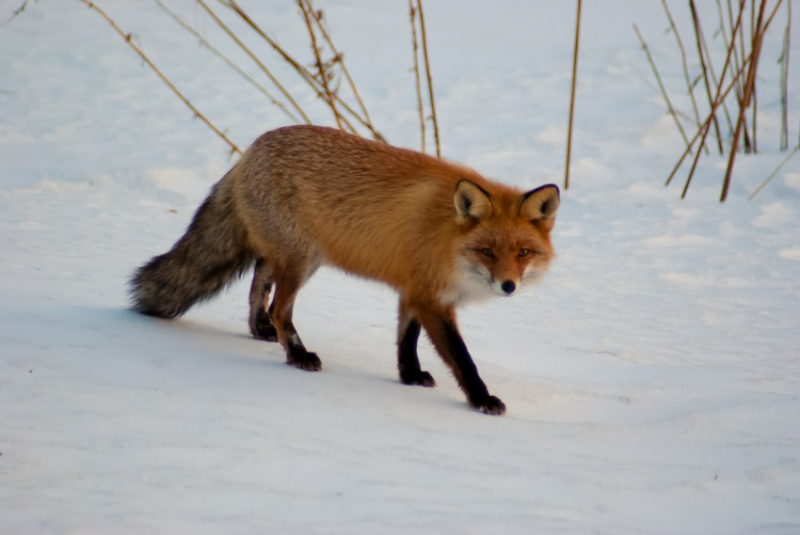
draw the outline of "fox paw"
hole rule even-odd
[[[287,364],[306,371],[319,371],[322,367],[322,363],[316,353],[305,351],[300,352],[295,352],[287,356]]]
[[[401,382],[406,385],[416,385],[426,387],[435,387],[436,383],[431,374],[422,370],[412,373],[402,373],[400,377]]]
[[[250,326],[251,333],[254,338],[265,341],[278,342],[277,331],[276,329],[272,324],[266,311],[260,309],[256,314],[254,321],[251,321]]]
[[[501,415],[505,413],[506,407],[504,403],[497,397],[491,395],[482,402],[474,404],[474,407],[479,411],[485,414],[492,415]]]

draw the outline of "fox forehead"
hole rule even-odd
[[[509,191],[492,192],[492,214],[478,222],[465,233],[465,245],[469,247],[490,247],[500,250],[517,250],[521,248],[536,248],[545,253],[551,252],[551,246],[549,236],[549,229],[535,221],[528,220],[520,213],[521,193],[513,190]]]

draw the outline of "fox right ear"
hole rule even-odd
[[[490,195],[474,182],[466,179],[462,179],[457,183],[454,198],[454,203],[457,215],[457,219],[459,223],[464,223],[471,220],[476,221],[491,213],[492,209]]]

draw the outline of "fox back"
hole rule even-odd
[[[471,169],[416,152],[362,139],[332,129],[309,127],[290,127],[267,133],[256,141],[233,171],[233,194],[247,227],[259,247],[268,249],[275,258],[291,258],[301,254],[313,265],[329,263],[348,272],[387,283],[406,296],[455,304],[492,294],[509,295],[524,282],[537,281],[554,255],[549,236],[559,195],[553,186],[528,193],[486,180]]]

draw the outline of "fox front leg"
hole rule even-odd
[[[485,384],[479,375],[477,369],[457,328],[453,309],[442,311],[419,310],[417,316],[431,339],[436,350],[451,369],[461,388],[466,395],[470,405],[481,412],[491,415],[501,415],[505,413],[506,408],[504,403],[498,398],[490,394]]]
[[[401,382],[407,385],[418,385],[428,387],[433,387],[437,384],[431,374],[421,369],[417,351],[417,344],[421,329],[419,321],[401,304],[400,309],[398,331],[398,369]]]

